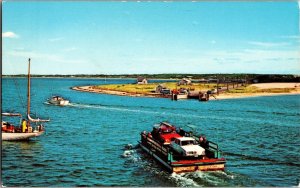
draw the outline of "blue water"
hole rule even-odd
[[[2,142],[2,184],[6,186],[146,186],[259,186],[296,186],[300,177],[300,100],[299,95],[285,96],[261,97],[203,102],[192,100],[173,101],[169,99],[116,96],[74,91],[69,87],[81,85],[93,85],[117,83],[133,83],[135,80],[102,79],[45,79],[32,79],[32,112],[42,118],[51,118],[50,122],[46,124],[46,133],[37,139],[29,142]],[[204,134],[211,140],[217,142],[222,150],[227,161],[225,172],[199,172],[180,174],[169,174],[155,161],[149,157],[139,148],[135,148],[131,151],[125,151],[124,146],[128,144],[136,145],[140,138],[139,133],[144,130],[152,130],[152,125],[161,121],[167,121],[179,126],[188,125],[198,132]],[[16,79],[6,78],[2,80],[2,110],[25,113],[26,89],[26,79],[20,78]],[[69,99],[73,105],[66,107],[52,106],[44,103],[52,94],[60,94]],[[131,152],[129,156],[123,158],[123,152]]]

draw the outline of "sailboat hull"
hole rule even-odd
[[[39,131],[41,132],[25,133],[12,133],[2,132],[2,141],[16,141],[29,140],[30,138],[37,137],[43,134],[45,132],[43,131]]]

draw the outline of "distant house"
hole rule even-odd
[[[178,82],[178,85],[192,85],[192,83],[190,79],[184,78]]]
[[[155,93],[156,92],[157,93],[166,94],[170,94],[171,92],[172,91],[165,86],[166,85],[160,84],[156,87]]]
[[[155,92],[158,93],[160,93],[162,89],[166,89],[166,88],[163,84],[159,84],[156,88]]]
[[[147,79],[141,76],[140,75],[137,79],[137,84],[148,84],[148,83]]]

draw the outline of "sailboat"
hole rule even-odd
[[[23,116],[19,113],[2,113],[2,116],[19,117],[20,119],[20,126],[15,126],[7,122],[3,121],[2,122],[2,141],[12,141],[29,140],[30,138],[37,137],[43,134],[44,132],[44,127],[42,124],[43,122],[47,122],[51,120],[47,119],[49,120],[38,119],[40,118],[35,119],[30,116],[30,98],[31,100],[30,91],[30,87],[31,83],[30,76],[30,57],[28,60],[28,74],[27,95],[27,114],[26,119],[21,117]],[[37,124],[33,127],[31,124],[33,123]]]

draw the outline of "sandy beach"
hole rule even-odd
[[[287,95],[291,95],[300,94],[300,83],[258,83],[260,84],[255,84],[249,85],[256,87],[260,89],[264,89],[285,88],[294,88],[296,89],[290,92],[278,93],[263,92],[251,93],[222,93],[218,95],[215,95],[215,96],[217,100],[228,99],[240,98],[253,97],[266,96]],[[77,91],[97,93],[106,94],[123,96],[140,97],[154,97],[161,98],[166,97],[159,94],[151,93],[144,94],[136,93],[130,93],[121,91],[109,90],[99,89],[95,88],[92,86],[78,86],[70,88]],[[210,99],[216,100],[212,97]]]
[[[260,89],[265,89],[284,88],[295,88],[295,90],[290,92],[280,93],[261,92],[257,93],[223,93],[218,95],[217,98],[218,99],[228,99],[241,98],[252,97],[269,96],[288,95],[295,95],[300,94],[300,83],[261,83],[257,84],[253,84],[249,85],[252,86],[256,87]]]

